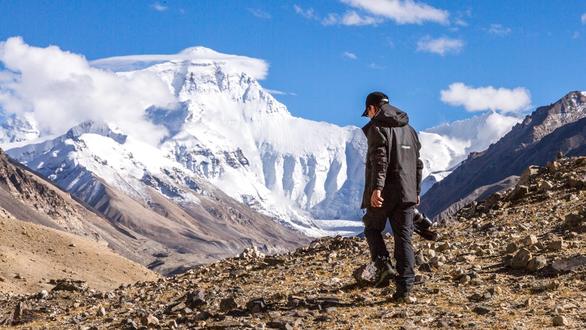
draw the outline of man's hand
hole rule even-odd
[[[377,189],[375,189],[372,194],[371,197],[370,204],[371,202],[371,207],[378,208],[382,207],[382,204],[384,200],[381,196],[381,190]]]

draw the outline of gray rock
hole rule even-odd
[[[476,306],[473,310],[476,314],[483,315],[485,315],[491,312],[491,311],[488,307],[482,306]]]
[[[543,268],[547,265],[547,259],[543,256],[536,256],[538,257],[531,258],[527,264],[527,270],[532,271],[536,271]]]
[[[158,318],[151,314],[149,314],[145,317],[144,317],[142,321],[143,325],[144,325],[148,327],[158,326],[159,325],[159,321]]]
[[[205,291],[201,290],[190,291],[186,296],[186,303],[188,307],[193,308],[198,308],[207,305],[207,302],[205,298]]]
[[[526,247],[532,246],[538,243],[538,240],[536,236],[532,234],[524,238],[521,242],[522,245]]]
[[[106,311],[104,307],[100,306],[96,314],[99,317],[104,317],[106,315]]]
[[[569,323],[565,317],[560,315],[556,315],[558,316],[554,316],[552,320],[554,326],[565,326],[569,325]]]
[[[49,297],[49,293],[45,290],[43,290],[39,292],[35,295],[36,300],[37,299],[45,299]]]
[[[247,310],[252,314],[259,313],[263,312],[267,310],[267,305],[264,299],[265,298],[257,298],[249,301],[246,305]]]
[[[48,283],[55,285],[55,287],[51,290],[54,291],[64,291],[79,292],[86,291],[88,288],[87,283],[84,281],[79,280],[63,279],[59,279],[57,280],[52,280]]]
[[[374,282],[376,277],[376,268],[373,262],[370,263],[359,267],[353,272],[353,276],[356,281],[359,285],[364,286],[370,285],[375,283]]]
[[[220,310],[223,312],[228,312],[237,308],[238,308],[238,306],[234,298],[233,297],[229,297],[221,300],[220,305]]]
[[[571,257],[553,261],[552,268],[557,272],[568,272],[580,268],[586,268],[586,255],[579,255]]]
[[[560,238],[549,242],[547,246],[547,249],[550,251],[554,252],[563,250],[565,246],[563,239]]]
[[[522,269],[526,268],[527,265],[532,256],[529,250],[523,248],[518,251],[514,256],[511,261],[511,267],[514,269]]]

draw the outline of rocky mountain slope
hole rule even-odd
[[[447,209],[453,204],[465,198],[472,192],[480,187],[493,184],[513,175],[520,175],[524,168],[532,164],[543,165],[548,161],[553,160],[559,152],[570,155],[582,154],[586,138],[585,123],[582,119],[586,117],[586,92],[571,92],[553,104],[541,107],[524,119],[522,123],[518,124],[504,137],[484,151],[470,154],[462,164],[448,176],[429,190],[422,199],[421,207],[428,215],[435,216]]]
[[[138,281],[156,280],[158,275],[137,263],[131,261],[115,253],[104,244],[69,233],[17,220],[2,208],[0,214],[0,291],[20,294],[50,290],[54,287],[51,282],[62,280],[74,280],[86,282],[90,288],[102,290],[112,290],[120,285],[134,283]]]
[[[206,183],[199,184],[196,177],[186,183],[183,191],[166,191],[175,194],[176,200],[170,203],[159,191],[166,188],[164,180],[172,180],[173,174],[162,178],[153,176],[140,177],[143,191],[139,196],[148,196],[149,200],[133,199],[131,194],[118,190],[99,178],[84,172],[83,165],[89,166],[107,159],[113,164],[116,158],[103,154],[102,158],[88,157],[86,163],[78,163],[76,167],[67,168],[62,164],[71,154],[61,154],[64,158],[56,158],[54,162],[45,162],[41,168],[37,166],[37,173],[52,180],[64,189],[68,188],[76,199],[23,166],[14,163],[4,154],[0,152],[0,206],[16,218],[84,236],[108,245],[121,255],[163,273],[174,272],[193,265],[236,255],[246,248],[255,245],[267,253],[281,252],[303,244],[309,240],[298,232],[279,225],[272,219],[258,213],[226,196],[222,192]],[[68,137],[57,141],[68,145],[72,152],[83,153],[84,148],[97,146],[91,144],[91,136],[80,134],[84,129],[104,127],[82,126],[75,131],[70,131]],[[113,178],[122,178],[123,169],[110,169],[119,171]],[[53,139],[46,143],[51,146],[58,143]],[[48,152],[57,155],[56,149],[49,148]],[[133,176],[129,175],[123,178],[131,182]],[[199,188],[199,193],[189,188]],[[185,193],[185,198],[179,198],[181,193]],[[97,142],[106,145],[102,139]]]
[[[0,149],[0,208],[10,216],[18,220],[38,224],[58,230],[75,234],[97,242],[102,245],[107,245],[122,255],[133,260],[146,264],[150,263],[155,259],[149,252],[148,246],[142,241],[129,235],[120,228],[114,226],[106,219],[86,204],[73,198],[66,192],[57,187],[53,183],[34,173],[24,166],[11,159]],[[6,245],[9,241],[2,241]]]
[[[141,327],[235,329],[264,327],[282,329],[323,328],[463,328],[546,328],[561,326],[571,329],[582,329],[586,323],[586,222],[586,157],[561,159],[544,167],[531,167],[522,176],[514,189],[494,194],[482,203],[471,203],[457,214],[458,221],[437,229],[443,238],[430,244],[416,238],[414,245],[417,255],[417,281],[412,302],[405,304],[396,304],[389,301],[394,288],[375,289],[364,284],[356,269],[369,262],[366,242],[359,238],[323,238],[291,253],[265,257],[254,250],[248,250],[239,257],[197,267],[181,275],[117,288],[107,292],[80,290],[69,292],[57,291],[43,297],[39,295],[0,296],[0,317],[7,324],[24,328],[117,328],[136,329]],[[388,237],[388,246],[392,247],[392,238]]]

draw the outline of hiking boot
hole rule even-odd
[[[379,288],[385,287],[389,285],[391,280],[397,276],[397,273],[391,262],[388,257],[380,257],[376,259],[375,264],[376,270],[374,287]]]
[[[409,294],[411,293],[404,291],[396,291],[392,296],[392,301],[396,303],[401,304],[406,303],[411,304],[416,302],[416,299]]]

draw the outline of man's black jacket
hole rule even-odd
[[[362,129],[367,137],[368,145],[365,174],[365,186],[361,208],[370,207],[370,198],[374,189],[381,189],[385,203],[398,202],[408,205],[416,205],[420,190],[423,163],[420,159],[420,150],[421,146],[416,132],[408,123],[408,118],[407,114],[388,104],[381,106],[381,111]]]

